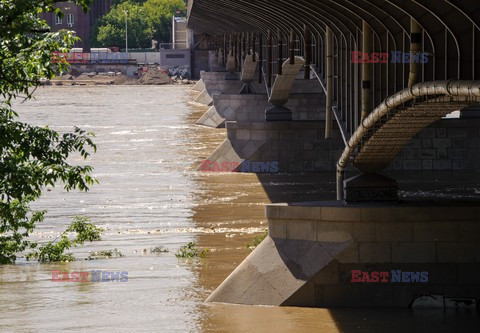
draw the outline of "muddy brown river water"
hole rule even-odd
[[[238,306],[222,304],[207,304],[203,301],[249,253],[246,244],[265,229],[264,204],[271,202],[333,199],[335,186],[333,174],[256,176],[251,174],[225,174],[196,172],[195,167],[226,138],[224,130],[199,127],[193,124],[207,108],[189,103],[191,96],[187,86],[100,86],[96,87],[47,87],[37,90],[36,99],[14,106],[24,120],[37,125],[47,125],[58,131],[70,131],[75,125],[95,133],[98,152],[87,162],[95,168],[94,174],[100,182],[87,193],[64,192],[60,186],[48,190],[34,208],[49,210],[44,224],[39,225],[34,237],[41,241],[54,240],[75,215],[85,215],[104,229],[102,240],[73,251],[78,261],[61,264],[37,264],[20,259],[16,265],[0,266],[0,332],[331,332],[459,332],[476,331],[478,318],[474,313],[462,312],[356,309],[318,309]],[[88,271],[92,270],[128,272],[128,282],[77,283],[71,282],[52,282],[52,271]],[[174,253],[191,240],[210,251],[205,259],[195,260],[176,259]],[[87,261],[88,252],[113,249],[119,249],[125,256],[121,258]],[[474,197],[479,195],[478,188],[466,178],[460,189]],[[148,250],[157,246],[166,246],[170,253],[153,254]],[[417,189],[412,185],[407,195],[415,195]]]

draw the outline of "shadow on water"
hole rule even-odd
[[[203,173],[193,171],[225,138],[225,130],[200,127],[192,125],[207,108],[196,105],[186,106],[188,94],[183,87],[51,87],[38,91],[37,99],[16,107],[25,120],[40,125],[48,124],[61,131],[71,130],[74,124],[97,133],[98,153],[90,160],[101,183],[88,193],[65,193],[59,188],[52,188],[34,207],[49,210],[48,220],[38,228],[35,236],[42,240],[54,239],[74,214],[88,215],[105,230],[102,241],[74,251],[78,258],[86,257],[89,251],[107,250],[117,247],[125,254],[124,258],[47,265],[25,264],[0,267],[0,331],[33,332],[55,330],[73,331],[78,330],[93,331],[102,328],[107,331],[214,332],[354,332],[394,331],[397,327],[410,332],[415,325],[428,332],[446,322],[460,325],[474,321],[469,317],[431,314],[415,314],[401,310],[376,310],[368,309],[348,310],[242,306],[202,303],[207,297],[251,252],[247,244],[266,229],[265,204],[271,203],[328,200],[335,197],[335,173],[301,174],[272,174],[268,175]],[[446,173],[443,177],[419,175],[416,180],[410,176],[401,181],[402,193],[407,197],[455,196],[460,190],[473,197],[480,195],[478,174],[461,176]],[[51,282],[51,270],[88,271],[93,269],[129,272],[129,282],[124,284],[60,284]],[[195,239],[198,247],[211,249],[206,259],[192,262],[177,260],[173,251]],[[142,251],[160,245],[168,247],[172,253],[157,255]]]
[[[193,176],[198,186],[198,190],[195,194],[196,206],[193,210],[193,221],[199,226],[210,228],[213,232],[198,234],[196,238],[199,246],[211,248],[208,258],[195,267],[196,283],[204,300],[251,252],[246,246],[259,231],[266,228],[264,204],[275,203],[332,200],[336,195],[335,173],[275,174],[210,173],[197,173]],[[330,309],[251,306],[203,303],[197,307],[202,314],[198,324],[203,332],[406,332],[474,332],[478,331],[480,317],[475,313],[437,310],[412,311],[407,309]],[[402,199],[420,201],[438,199],[453,201],[466,199],[475,201],[480,199],[480,174],[476,172],[410,172],[387,174],[398,181]],[[206,148],[201,155],[205,159],[225,138],[224,130],[200,127],[196,128],[196,140],[201,143],[210,142],[210,150]],[[202,162],[200,157],[191,168],[197,167]],[[199,115],[194,111],[191,116],[195,121]],[[213,135],[217,136],[215,144],[209,139]]]
[[[477,332],[480,324],[479,317],[475,313],[437,310],[426,310],[415,312],[405,309],[324,309],[277,307],[249,306],[218,304],[205,304],[207,316],[203,317],[202,328],[204,332],[297,332],[301,333],[314,332],[370,333],[390,332],[394,333],[415,332]]]

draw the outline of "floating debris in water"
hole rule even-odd
[[[85,259],[88,260],[109,259],[116,258],[124,257],[124,256],[121,252],[121,251],[116,248],[112,250],[90,252],[88,257]]]
[[[182,246],[179,250],[175,255],[178,258],[185,258],[183,259],[189,258],[193,258],[197,257],[201,258],[205,258],[207,254],[209,251],[208,249],[204,249],[200,250],[201,249],[196,248],[196,243],[194,242],[189,242],[186,246]]]
[[[170,252],[169,249],[162,245],[154,248],[151,248],[150,251],[152,253],[166,253]]]

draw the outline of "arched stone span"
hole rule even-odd
[[[337,199],[342,199],[342,187],[344,172],[351,160],[354,166],[361,171],[367,173],[379,172],[388,165],[408,141],[423,129],[451,112],[462,109],[470,105],[480,103],[480,81],[463,81],[454,80],[450,81],[435,81],[416,84],[411,88],[407,88],[388,98],[363,120],[360,126],[351,137],[337,165]],[[418,98],[423,100],[418,102]]]

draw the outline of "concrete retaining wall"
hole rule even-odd
[[[76,71],[80,73],[101,72],[115,72],[115,73],[119,72],[130,77],[134,77],[134,73],[138,70],[138,64],[71,64],[71,69]]]
[[[181,66],[186,66],[191,67],[191,50],[187,49],[169,49],[167,50],[160,50],[159,55],[160,53],[160,66],[170,67]]]
[[[130,59],[134,59],[140,64],[160,64],[160,52],[129,52],[129,57]]]
[[[469,298],[480,299],[480,254],[477,245],[480,240],[480,205],[429,203],[421,202],[398,205],[367,205],[343,206],[338,202],[317,202],[313,203],[269,205],[266,210],[269,226],[269,236],[221,285],[210,297],[208,301],[247,304],[328,307],[407,307],[420,297],[438,294],[448,298]],[[365,272],[389,272],[388,282],[352,282],[353,270]],[[392,281],[392,270],[396,272],[427,272],[427,282]]]

